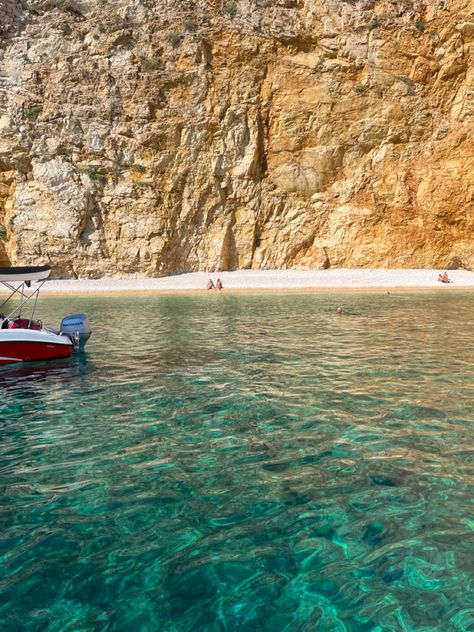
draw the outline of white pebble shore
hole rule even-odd
[[[329,269],[312,271],[290,270],[240,270],[228,272],[193,272],[153,278],[134,277],[120,278],[105,277],[100,279],[73,279],[47,280],[43,287],[42,293],[72,293],[89,294],[132,292],[174,292],[204,290],[210,277],[216,282],[217,278],[221,279],[224,289],[240,291],[251,290],[292,290],[398,288],[438,288],[445,291],[454,288],[474,288],[474,272],[462,270],[448,271],[449,278],[453,281],[450,285],[437,282],[438,274],[445,270],[425,269]]]

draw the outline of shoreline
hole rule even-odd
[[[448,275],[453,282],[449,284],[444,284],[437,281],[440,270],[428,269],[331,269],[310,271],[288,270],[239,270],[231,272],[195,272],[152,278],[136,277],[120,278],[104,277],[100,279],[60,279],[46,280],[40,293],[45,296],[75,295],[102,296],[127,296],[169,294],[190,295],[281,293],[352,292],[362,291],[377,292],[397,291],[396,292],[436,290],[440,291],[465,290],[474,289],[474,272],[459,270],[450,271]],[[214,284],[219,277],[223,284],[223,290],[205,290],[209,278],[213,278]]]
[[[221,291],[210,291],[198,289],[167,289],[135,290],[131,289],[121,290],[112,290],[104,289],[100,291],[68,290],[56,290],[52,291],[42,290],[41,296],[48,297],[74,296],[100,297],[114,297],[165,296],[173,295],[178,296],[231,295],[239,295],[298,294],[367,293],[381,293],[385,294],[398,293],[425,293],[438,291],[436,287],[416,286],[370,286],[364,287],[316,287],[296,288],[292,287],[270,288],[225,288]],[[449,291],[474,291],[474,286],[460,286]],[[440,292],[444,291],[440,288]]]

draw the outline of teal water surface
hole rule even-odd
[[[91,317],[93,332],[86,354],[64,361],[3,368],[0,372],[0,481],[2,496],[0,511],[0,616],[2,630],[233,631],[474,631],[474,606],[472,578],[474,519],[472,502],[474,390],[474,293],[412,293],[161,296],[113,298],[42,299],[39,317],[55,326],[64,313],[85,309]],[[337,316],[334,308],[343,302],[347,313]]]

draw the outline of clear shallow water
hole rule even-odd
[[[474,388],[474,297],[473,293],[352,294],[114,298],[42,299],[39,316],[54,326],[63,313],[84,308],[91,316],[94,332],[86,355],[68,360],[0,370],[0,479],[2,502],[0,509],[0,618],[3,630],[167,630],[265,631],[474,630],[472,571],[474,518],[472,503]],[[333,313],[338,303],[347,306],[344,317]]]

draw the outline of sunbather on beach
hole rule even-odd
[[[223,289],[223,286],[221,280],[218,278],[216,282],[216,289],[221,290]]]
[[[448,276],[446,270],[443,274],[439,274],[438,278],[438,282],[447,283],[452,283],[452,281]]]
[[[209,279],[209,280],[206,286],[206,289],[209,290],[215,289],[215,286],[213,281],[211,280],[213,279]]]

